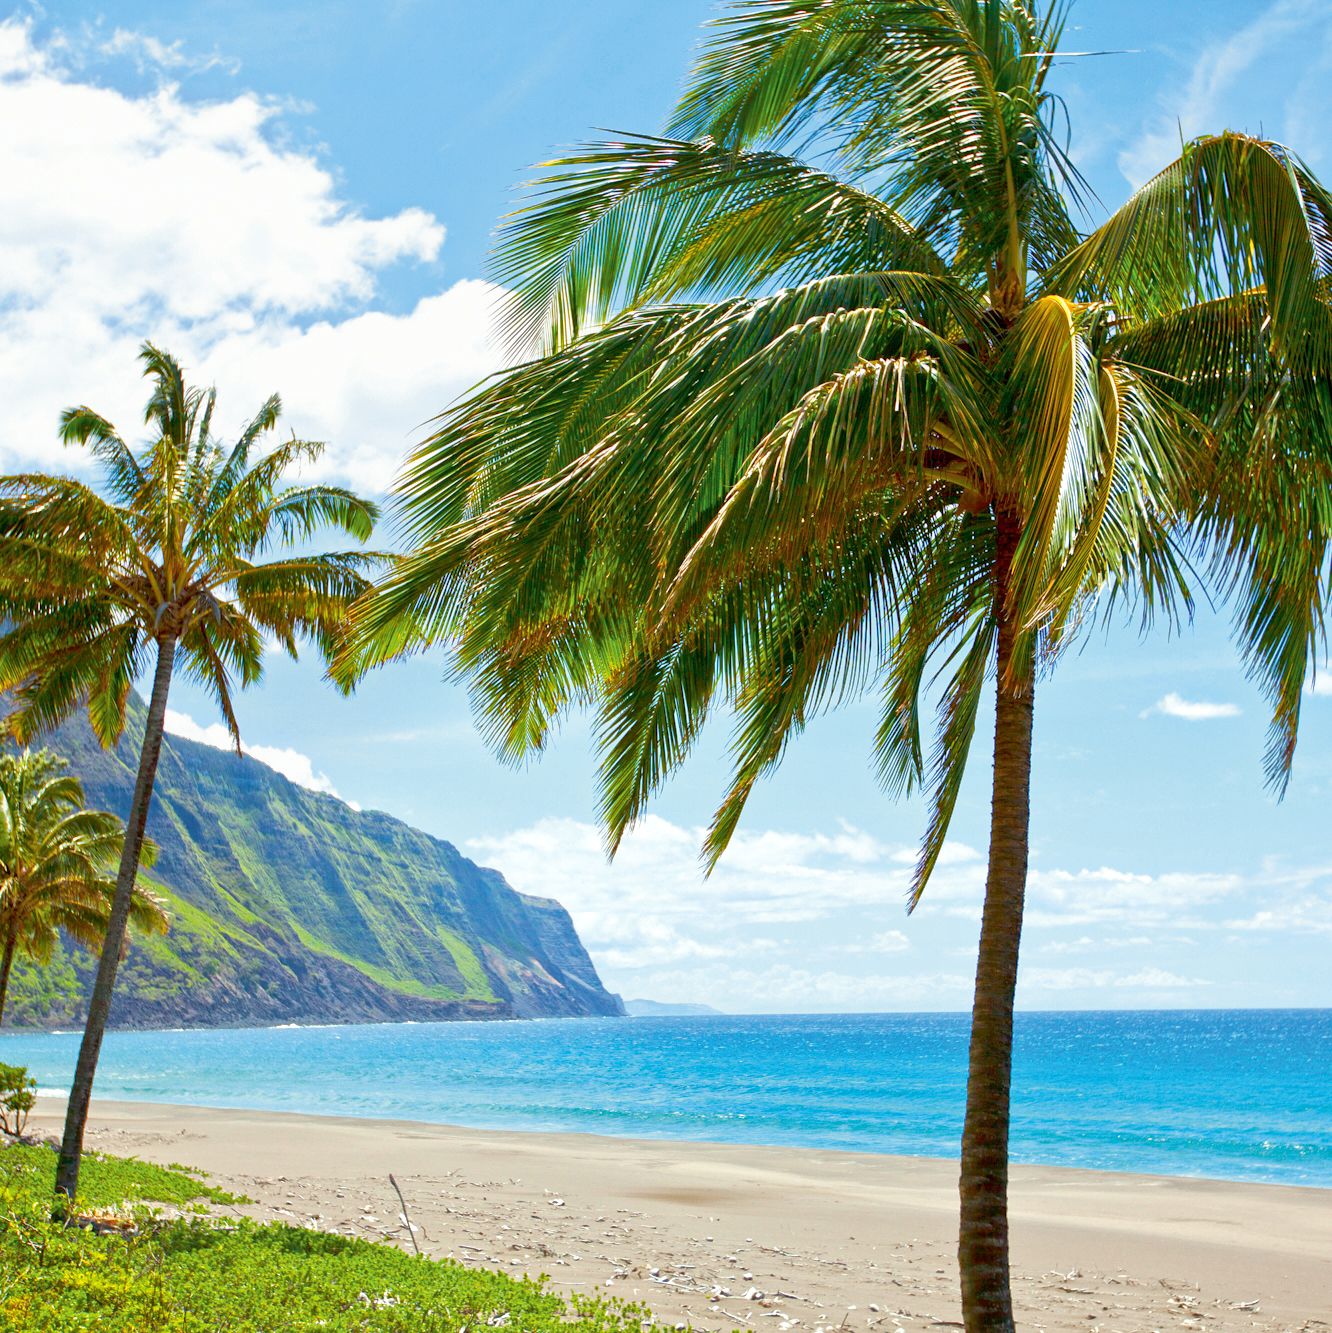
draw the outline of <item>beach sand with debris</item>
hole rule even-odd
[[[556,1290],[644,1302],[661,1322],[711,1329],[751,1328],[763,1333],[938,1329],[960,1320],[955,1253],[957,1167],[949,1161],[813,1150],[470,1129],[408,1122],[94,1101],[88,1148],[204,1168],[221,1185],[257,1201],[239,1212],[412,1247],[389,1175],[394,1175],[424,1253],[521,1274],[547,1274]],[[1014,1288],[1021,1326],[1034,1330],[1295,1330],[1332,1333],[1332,1190],[1019,1166],[1012,1181]],[[57,1132],[63,1108],[59,1098],[42,1097],[32,1127]]]

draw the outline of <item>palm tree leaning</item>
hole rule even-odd
[[[722,855],[752,788],[814,713],[873,687],[883,698],[872,758],[890,793],[928,787],[931,811],[909,900],[918,902],[944,844],[987,680],[996,682],[991,840],[977,971],[961,1171],[961,1293],[968,1330],[1011,1329],[1007,1197],[1012,1021],[1027,866],[1033,707],[1038,671],[1090,616],[1129,600],[1147,616],[1188,613],[1190,558],[1234,596],[1248,663],[1272,694],[1276,717],[1271,773],[1288,771],[1327,560],[1332,199],[1290,151],[1237,133],[1199,139],[1090,236],[1070,216],[1086,193],[1057,136],[1053,71],[1065,9],[997,0],[738,0],[724,8],[665,137],[596,142],[552,164],[502,234],[497,265],[514,345],[538,350],[444,413],[398,483],[401,515],[414,547],[357,610],[342,676],[445,640],[495,748],[511,758],[542,749],[559,714],[580,705],[595,710],[602,814],[611,852],[715,712],[734,717],[734,777],[706,840],[707,865]],[[938,709],[932,750],[921,741],[930,702]]]
[[[188,387],[178,362],[150,344],[140,355],[153,387],[145,415],[151,438],[136,454],[106,420],[85,406],[63,414],[62,437],[89,450],[102,468],[106,495],[75,479],[42,475],[0,477],[0,616],[9,626],[0,638],[0,689],[12,691],[11,731],[23,742],[84,705],[103,746],[119,741],[130,688],[151,667],[153,675],[138,770],[108,924],[71,1091],[56,1180],[57,1195],[76,1196],[86,1117],[143,843],[161,744],[169,687],[177,665],[211,693],[239,749],[232,691],[260,680],[267,635],[296,657],[298,637],[310,640],[327,659],[335,650],[347,605],[365,590],[376,556],[361,550],[263,557],[274,547],[309,543],[327,526],[366,542],[377,518],[376,506],[339,487],[282,483],[291,468],[318,458],[324,446],[294,438],[260,453],[261,442],[278,424],[281,402],[273,395],[229,448],[212,432],[216,391]]]
[[[115,814],[85,809],[83,791],[78,779],[66,772],[67,763],[47,750],[0,754],[0,1022],[3,1018],[13,963],[19,950],[42,963],[49,962],[61,932],[94,951],[104,938],[115,886],[114,867],[119,860],[125,828]],[[141,885],[135,885],[129,919],[142,932],[165,933],[169,923],[161,900]],[[144,841],[140,864],[151,865],[156,850],[153,843]]]

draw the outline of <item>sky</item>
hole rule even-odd
[[[53,0],[4,10],[0,30],[0,470],[82,468],[55,436],[60,409],[85,401],[132,432],[145,401],[134,352],[146,337],[178,353],[197,379],[218,385],[223,424],[234,428],[276,388],[296,433],[329,441],[322,474],[379,495],[429,418],[502,361],[489,325],[496,289],[486,278],[490,234],[531,164],[601,129],[660,130],[712,5],[704,0],[377,0],[124,0],[112,6]],[[595,824],[594,762],[584,719],[572,718],[537,765],[501,766],[478,738],[464,690],[443,681],[439,654],[379,671],[348,701],[324,686],[317,662],[276,659],[237,710],[250,753],[305,785],[403,818],[503,871],[516,888],[564,902],[609,987],[631,997],[703,1002],[730,1011],[946,1010],[969,1006],[988,807],[988,721],[982,720],[949,847],[922,906],[908,917],[903,896],[925,814],[918,803],[889,803],[869,770],[873,698],[814,721],[753,800],[731,850],[710,880],[697,870],[700,830],[725,789],[726,732],[714,729],[609,866]],[[1235,659],[1223,610],[1204,608],[1183,632],[1143,635],[1129,622],[1095,635],[1038,688],[1030,899],[1019,1004],[1032,1009],[1329,1005],[1332,1001],[1332,671],[1310,693],[1290,794],[1278,803],[1261,783],[1265,706]],[[1281,138],[1332,180],[1332,8],[1324,0],[1082,1],[1065,45],[1079,53],[1058,68],[1075,157],[1107,208],[1170,159],[1184,137],[1229,126]],[[224,737],[209,700],[182,680],[173,687],[171,729],[214,744]]]

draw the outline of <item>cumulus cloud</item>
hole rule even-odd
[[[1332,897],[1311,894],[1293,897],[1275,907],[1267,907],[1248,916],[1229,920],[1225,923],[1228,929],[1245,932],[1294,933],[1305,935],[1332,935]]]
[[[855,953],[867,953],[888,954],[904,952],[911,947],[910,938],[901,930],[889,930],[876,933],[863,943],[853,943],[847,946],[847,951]]]
[[[706,1002],[733,1009],[965,1007],[971,978],[935,972],[932,960],[974,956],[975,929],[984,889],[985,859],[965,844],[951,844],[916,916],[902,918],[914,849],[885,841],[848,824],[819,834],[769,829],[741,830],[712,877],[705,880],[697,859],[703,831],[651,815],[626,837],[615,863],[607,863],[600,831],[591,823],[552,817],[506,834],[469,839],[464,848],[479,861],[498,867],[519,890],[556,897],[567,909],[611,988],[668,1000]],[[1289,870],[1272,862],[1256,874],[1204,871],[1139,872],[1108,866],[1069,869],[1034,864],[1028,878],[1029,966],[1023,984],[1033,997],[1056,991],[1085,1002],[1150,1003],[1206,980],[1158,963],[1165,950],[1190,950],[1223,930],[1277,931],[1285,920],[1332,926],[1332,907],[1320,908],[1332,876],[1318,868]],[[1261,893],[1266,914],[1238,920],[1243,904]],[[1091,966],[1041,967],[1059,955],[1082,955]]]
[[[546,818],[509,834],[471,839],[467,844],[470,853],[490,859],[513,878],[539,881],[563,901],[578,901],[592,908],[613,907],[625,892],[656,895],[662,912],[679,917],[713,911],[719,902],[741,921],[800,920],[811,914],[822,915],[836,907],[903,903],[911,871],[900,859],[901,845],[884,843],[847,823],[827,834],[776,830],[740,830],[711,878],[704,878],[698,859],[704,833],[650,814],[626,835],[614,863],[607,863],[602,836],[596,825],[566,818]],[[973,850],[950,846],[949,862],[970,887],[980,885],[984,872]]]
[[[1170,692],[1140,714],[1142,719],[1157,714],[1192,722],[1204,721],[1235,717],[1241,715],[1241,710],[1235,703],[1225,702],[1191,701],[1174,692]]]
[[[241,747],[244,754],[266,765],[299,786],[343,800],[326,774],[317,772],[310,757],[292,748],[250,744],[243,741]],[[168,733],[220,749],[235,751],[232,739],[225,726],[219,722],[203,725],[188,715],[168,708],[165,718],[165,728]],[[354,802],[343,801],[354,809],[360,809]]]
[[[839,969],[817,970],[778,960],[768,967],[717,968],[695,967],[662,970],[644,978],[659,994],[681,1002],[702,1002],[741,1012],[777,1012],[907,1010],[966,1010],[971,1002],[973,979],[971,973],[938,971],[868,975]],[[1033,968],[1022,971],[1019,994],[1029,1003],[1063,1008],[1072,997],[1085,997],[1097,1005],[1149,1002],[1168,1003],[1213,985],[1209,980],[1149,966],[1132,972],[1103,968]]]
[[[712,876],[705,879],[698,861],[704,830],[680,826],[655,815],[646,818],[626,836],[615,862],[607,863],[601,832],[591,823],[552,817],[504,835],[470,839],[465,845],[470,856],[498,867],[517,888],[555,897],[570,909],[584,940],[616,986],[640,988],[640,970],[692,959],[747,957],[755,953],[778,954],[811,924],[851,910],[871,921],[902,912],[911,871],[898,844],[885,843],[848,824],[822,834],[774,830],[741,830]],[[951,844],[937,883],[939,896],[979,894],[985,868],[971,849]],[[904,952],[911,942],[903,930],[882,930],[857,945],[859,953],[886,955]]]
[[[0,176],[7,184],[0,217],[0,389],[7,407],[0,429],[0,466],[79,467],[81,457],[57,444],[55,428],[62,407],[88,401],[130,431],[141,415],[143,391],[134,357],[140,342],[150,338],[181,356],[197,380],[218,382],[223,426],[233,430],[275,389],[283,393],[290,429],[331,444],[321,471],[375,491],[387,485],[420,423],[500,363],[489,329],[494,289],[481,282],[460,282],[398,314],[372,309],[382,273],[397,264],[432,265],[446,237],[441,221],[420,207],[368,217],[341,196],[335,176],[316,154],[284,143],[281,107],[248,91],[220,101],[193,101],[171,82],[138,96],[89,80],[58,41],[38,43],[28,23],[13,19],[0,23],[0,118],[11,129],[0,141]],[[106,57],[140,54],[158,67],[174,65],[183,52],[119,30],[101,46]]]
[[[1325,669],[1306,684],[1305,692],[1312,696],[1321,696],[1332,697],[1332,670]]]
[[[1041,942],[1037,947],[1040,953],[1048,955],[1065,955],[1095,953],[1126,949],[1142,950],[1151,949],[1158,941],[1150,936],[1142,935],[1126,937],[1103,936],[1097,937],[1083,935],[1074,939],[1052,939]],[[1177,939],[1175,943],[1193,943],[1190,941]]]
[[[1183,927],[1192,924],[1198,912],[1243,891],[1250,882],[1237,873],[1197,872],[1169,872],[1156,875],[1107,867],[1074,871],[1036,867],[1029,873],[1027,922],[1034,927],[1058,928],[1110,923],[1130,927],[1171,925]]]
[[[331,451],[321,469],[368,491],[382,490],[392,480],[423,425],[463,389],[491,372],[499,364],[492,340],[491,312],[499,289],[481,280],[461,280],[443,292],[420,300],[407,315],[370,311],[337,320],[320,320],[303,329],[276,323],[221,337],[210,346],[205,363],[208,375],[232,403],[252,411],[277,387],[284,397],[286,424],[304,437],[329,441]]]

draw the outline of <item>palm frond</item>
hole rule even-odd
[[[1112,300],[1120,313],[1136,321],[1171,317],[1182,308],[1202,302],[1232,298],[1260,289],[1265,295],[1274,349],[1293,363],[1332,369],[1332,319],[1328,305],[1328,284],[1332,276],[1332,198],[1294,153],[1274,142],[1231,132],[1193,140],[1181,157],[1136,191],[1133,197],[1058,266],[1051,280],[1056,290]]]
[[[274,547],[308,544],[329,525],[366,541],[378,516],[377,506],[338,486],[282,484],[291,469],[319,457],[324,445],[292,438],[252,461],[254,444],[276,426],[282,404],[274,394],[228,450],[213,436],[216,391],[190,386],[177,359],[147,343],[140,359],[152,386],[144,419],[157,433],[136,456],[106,419],[87,407],[71,408],[61,420],[66,442],[85,445],[104,466],[108,496],[72,479],[35,474],[0,477],[0,690],[12,691],[7,728],[22,740],[51,728],[82,703],[101,742],[113,745],[123,730],[128,697],[157,644],[180,643],[186,670],[211,690],[234,733],[231,689],[260,679],[265,641],[260,629],[270,628],[293,653],[299,633],[331,659],[341,642],[341,620],[350,601],[365,591],[376,556],[344,553],[274,562],[268,574],[256,574],[253,556]],[[232,599],[239,580],[245,591]]]
[[[103,466],[112,495],[119,504],[130,505],[143,489],[147,478],[130,449],[108,421],[88,407],[75,407],[62,412],[59,433],[66,444],[78,444],[88,449]]]
[[[735,151],[705,138],[698,142],[641,137],[590,145],[544,165],[545,174],[528,186],[534,198],[506,220],[495,256],[496,278],[513,291],[502,310],[502,324],[513,347],[558,350],[614,313],[673,298],[705,284],[712,292],[748,293],[776,280],[796,281],[830,272],[903,270],[939,275],[944,265],[933,249],[898,213],[875,196],[779,153]]]

